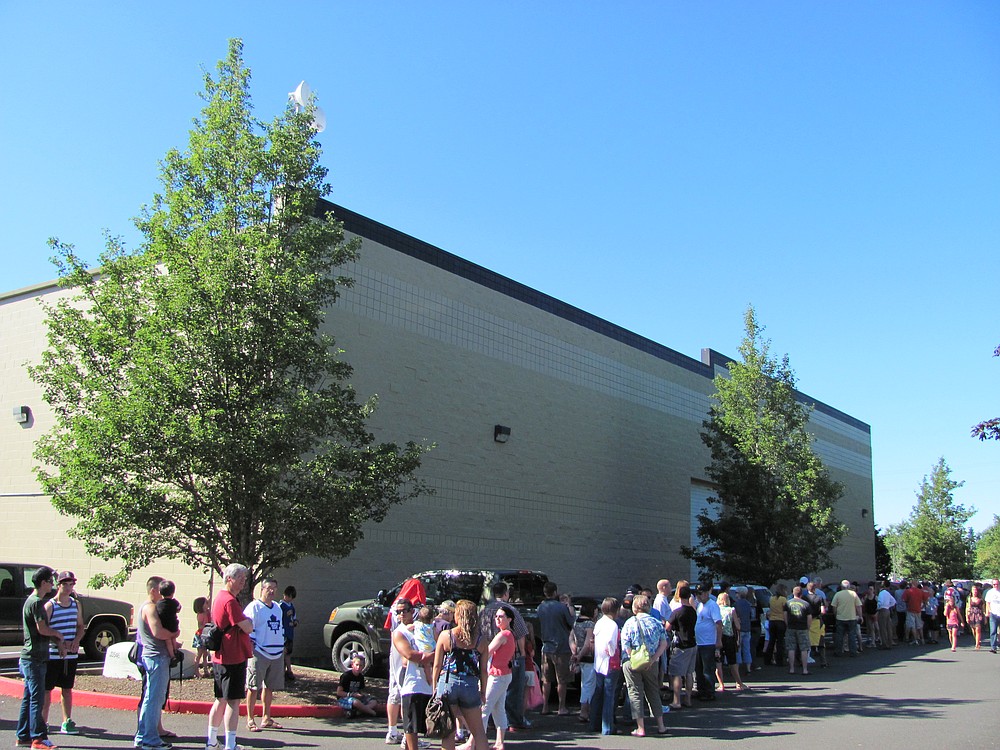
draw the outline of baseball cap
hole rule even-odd
[[[58,573],[55,579],[58,583],[71,582],[76,582],[77,580],[74,573],[68,570],[65,570]]]
[[[447,612],[454,613],[456,609],[456,603],[452,600],[445,600],[438,605],[438,612]]]
[[[799,584],[805,585],[809,583],[809,579],[808,576],[802,576],[799,580]]]

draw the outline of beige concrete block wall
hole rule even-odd
[[[370,425],[380,440],[426,440],[438,445],[425,459],[421,474],[437,493],[392,509],[383,524],[369,524],[352,555],[335,563],[311,558],[277,574],[280,587],[292,583],[299,589],[297,653],[321,653],[321,627],[333,605],[349,599],[369,597],[413,572],[440,567],[519,567],[543,570],[566,591],[620,595],[633,580],[651,585],[663,574],[675,579],[689,570],[678,549],[691,541],[692,482],[702,480],[709,457],[698,436],[714,388],[709,377],[636,348],[387,247],[365,239],[360,262],[350,269],[359,281],[330,311],[327,324],[355,371],[353,382],[361,397],[378,394],[380,403]],[[34,292],[0,300],[0,385],[7,416],[14,400],[31,406],[36,422],[25,430],[0,413],[1,558],[67,564],[82,577],[110,567],[87,556],[79,542],[67,538],[68,521],[54,512],[30,474],[33,439],[52,426],[37,389],[11,358],[36,360],[46,343]],[[872,571],[870,438],[866,432],[823,413],[814,419],[818,450],[849,491],[840,506],[853,531],[837,558],[850,577],[867,578]],[[165,560],[153,570],[178,582],[186,641],[192,630],[191,600],[209,588],[206,575]],[[118,598],[140,601],[146,570],[131,581]],[[506,445],[493,442],[494,424],[509,426],[512,434]]]

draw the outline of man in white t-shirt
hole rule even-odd
[[[1000,580],[994,579],[992,582],[992,588],[986,592],[984,597],[990,621],[990,652],[996,655],[998,645],[997,640],[1000,627]]]
[[[715,600],[711,597],[712,583],[704,582],[699,587],[697,597],[697,619],[695,627],[695,636],[697,647],[697,699],[705,701],[715,700],[716,663],[721,651],[723,626],[721,612]]]

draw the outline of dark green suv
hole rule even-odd
[[[323,630],[324,644],[330,649],[333,668],[339,672],[348,671],[351,653],[364,653],[368,671],[377,660],[387,658],[390,646],[390,635],[384,624],[390,606],[398,595],[403,581],[392,588],[380,590],[374,599],[347,602],[332,610]],[[494,583],[501,580],[510,586],[510,602],[520,610],[526,620],[537,622],[536,611],[538,605],[544,598],[543,588],[548,579],[544,573],[527,570],[499,569],[494,570],[474,569],[427,571],[410,576],[421,580],[425,588],[429,605],[436,605],[444,601],[466,599],[483,607],[491,598],[491,590]]]

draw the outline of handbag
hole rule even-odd
[[[652,662],[651,655],[644,642],[640,646],[631,652],[629,662],[633,671],[646,671]]]
[[[616,671],[621,669],[621,650],[620,643],[616,643],[615,653],[609,657],[609,661],[608,668],[609,672]]]
[[[543,703],[543,697],[541,689],[538,683],[537,671],[531,669],[530,673],[535,675],[534,683],[526,687],[525,694],[526,708],[533,710],[540,708]]]
[[[531,687],[537,685],[537,674],[533,669],[525,672],[525,687]]]
[[[446,738],[455,732],[455,720],[448,699],[435,695],[428,702],[425,713],[426,723],[426,736],[434,738]]]

